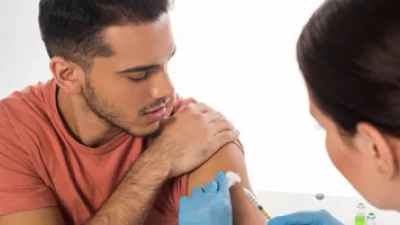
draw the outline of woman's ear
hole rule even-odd
[[[390,138],[382,134],[379,130],[372,126],[366,123],[359,123],[357,126],[357,132],[355,136],[354,144],[355,149],[362,154],[366,154],[366,157],[370,159],[376,167],[377,172],[389,179],[393,178],[397,172],[397,166],[396,147],[391,142]]]

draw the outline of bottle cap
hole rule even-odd
[[[357,208],[360,209],[365,209],[365,207],[366,207],[364,203],[361,202],[357,204]]]
[[[376,216],[374,213],[370,212],[367,217],[367,219],[373,220],[377,217]]]
[[[319,200],[323,200],[325,197],[326,196],[322,193],[317,193],[315,196],[316,199]]]

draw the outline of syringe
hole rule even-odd
[[[244,188],[243,189],[246,195],[257,207],[265,217],[266,217],[267,221],[271,220],[271,216],[267,213],[263,207],[252,194],[248,189]]]

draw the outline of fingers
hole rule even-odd
[[[238,139],[239,135],[239,132],[235,130],[226,130],[228,131],[224,131],[217,133],[214,137],[214,149],[218,150],[219,149],[223,146],[229,143],[234,142]]]
[[[188,205],[193,200],[191,199],[187,196],[182,196],[184,197],[181,197],[179,201],[179,205],[180,207],[184,207]]]
[[[218,172],[216,176],[216,181],[212,181],[208,182],[204,185],[204,189],[198,186],[192,189],[192,195],[194,199],[200,195],[202,195],[205,193],[217,193],[218,191],[221,192],[229,192],[229,188],[225,174],[222,172]]]
[[[218,191],[218,186],[217,182],[213,181],[209,182],[207,182],[204,186],[204,192],[207,193],[217,193]]]
[[[201,198],[204,194],[204,191],[201,187],[197,186],[193,188],[192,191],[192,197],[193,199],[197,198]]]
[[[210,111],[209,111],[203,116],[205,117],[205,121],[212,123],[220,121],[222,121],[226,122],[230,124],[230,123],[220,112],[212,110],[211,108]]]
[[[198,104],[194,104],[193,107],[193,108],[199,112],[205,114],[203,113],[207,113],[211,111],[212,109],[203,103],[196,103]]]
[[[214,110],[211,110],[204,115],[205,116],[205,120],[208,122],[213,122],[217,120],[221,120],[226,118],[221,114],[221,113]]]
[[[181,103],[182,105],[186,105],[192,103],[199,103],[193,98],[188,98],[181,101]]]
[[[221,132],[232,130],[235,130],[234,126],[227,120],[224,118],[222,118],[218,120],[215,120],[212,124],[214,131],[215,134],[217,134]]]
[[[185,104],[181,103],[176,109],[175,107],[174,113],[177,114],[185,110],[193,110],[191,111],[200,114],[204,114],[209,112],[213,110],[212,109],[203,103],[198,103],[193,101],[189,101]]]
[[[217,111],[211,109],[203,116],[205,116],[205,120],[208,122],[225,126],[226,127],[233,128],[233,126],[231,122],[227,119],[226,118],[224,115]]]
[[[216,135],[217,134],[221,132],[235,129],[233,125],[220,113],[215,111],[211,111],[205,114],[206,120],[207,121],[213,126],[213,131]]]
[[[222,193],[230,195],[229,194],[229,187],[226,176],[223,172],[218,172],[216,176],[216,181],[218,185],[219,190],[218,191]]]
[[[184,99],[178,94],[176,94],[175,99],[175,103],[173,107],[174,107],[174,113],[178,112],[183,108],[188,105],[192,103],[197,103],[197,102],[194,98],[190,98]]]
[[[176,120],[176,116],[171,116],[169,117],[164,119],[160,121],[161,130],[166,126],[167,126],[172,123]]]
[[[186,196],[184,196],[179,199],[179,209],[178,218],[179,224],[185,224],[185,223],[187,220],[187,212],[192,206],[193,208],[193,203],[194,201],[188,197]]]

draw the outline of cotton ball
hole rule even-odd
[[[241,178],[240,178],[239,174],[229,171],[226,174],[227,181],[228,185],[229,188],[233,186],[234,184],[239,183],[241,182]]]

